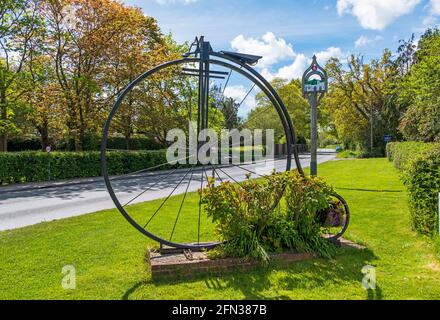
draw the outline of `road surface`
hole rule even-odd
[[[115,206],[109,195],[102,178],[96,178],[61,183],[25,184],[13,186],[0,187],[0,230],[14,229],[47,221],[81,215],[105,209],[115,208]],[[202,169],[188,172],[188,169],[180,169],[176,171],[165,171],[112,179],[112,185],[116,194],[122,205],[167,197],[174,190],[173,195],[184,193],[192,175],[189,191],[196,191],[200,186]],[[230,180],[243,181],[245,174],[251,171],[260,174],[270,173],[274,167],[279,171],[284,171],[286,162],[282,160],[273,160],[266,163],[248,164],[241,167],[231,166],[222,168],[223,171],[217,169],[217,178],[225,181]],[[318,163],[329,161],[336,158],[336,154],[327,150],[318,153]],[[310,155],[300,155],[301,166],[309,167]],[[208,170],[208,176],[213,171]],[[254,173],[252,177],[257,177]]]

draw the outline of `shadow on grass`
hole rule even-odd
[[[378,189],[372,189],[354,188],[336,187],[335,188],[335,189],[344,190],[354,191],[369,192],[388,193],[401,193],[406,191],[404,190],[396,190]]]
[[[259,267],[251,271],[238,270],[218,275],[203,274],[192,276],[191,278],[175,277],[145,280],[137,283],[126,291],[121,299],[129,299],[134,292],[142,295],[142,291],[149,288],[151,291],[151,286],[164,288],[168,286],[177,285],[184,283],[187,288],[193,284],[203,282],[208,290],[213,290],[218,292],[234,290],[239,292],[247,299],[279,299],[283,300],[292,298],[285,294],[286,291],[298,289],[304,291],[338,285],[349,285],[362,287],[362,280],[363,276],[361,269],[372,262],[376,257],[370,249],[339,249],[335,258],[330,260],[316,258],[306,261],[292,263],[288,265],[280,263],[272,263],[266,267]],[[379,287],[374,291],[370,290],[366,292],[366,299],[382,299],[382,294]],[[297,298],[304,298],[302,294]],[[322,297],[328,299],[332,297]]]
[[[382,291],[380,287],[376,285],[376,288],[374,290],[372,289],[367,290],[367,299],[370,300],[382,300]]]

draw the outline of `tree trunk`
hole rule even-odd
[[[373,154],[374,144],[374,132],[373,127],[374,129],[373,122],[373,110],[371,110],[370,119],[370,150],[371,154]]]
[[[1,110],[0,114],[1,120],[7,120],[7,106],[6,93],[4,88],[3,87],[0,93],[0,110]],[[7,152],[7,135],[8,134],[4,133],[0,135],[0,152]]]
[[[46,125],[39,127],[38,130],[40,134],[40,141],[42,148],[43,151],[45,151],[46,147],[50,145],[48,128],[47,125]]]
[[[129,150],[131,149],[131,145],[130,142],[131,138],[131,134],[126,135],[128,134],[125,135],[126,143],[126,149]]]
[[[7,136],[5,135],[0,135],[0,152],[7,152]]]

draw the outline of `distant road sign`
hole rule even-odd
[[[384,137],[384,141],[387,142],[391,142],[393,138],[393,136],[391,135],[385,135]]]

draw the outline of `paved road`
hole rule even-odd
[[[73,181],[69,183],[33,184],[3,187],[0,188],[0,230],[14,229],[42,222],[81,215],[105,209],[114,208],[114,204],[109,195],[102,178],[94,179]],[[189,191],[195,191],[200,187],[201,173],[200,169],[190,172],[185,176],[187,169],[145,174],[121,178],[112,179],[112,185],[122,205],[128,202],[134,203],[167,197],[181,180],[180,186],[176,188],[173,194],[184,193],[190,179]],[[260,174],[270,173],[274,167],[279,171],[284,171],[286,164],[285,160],[276,160],[265,163],[251,164],[240,167],[224,167],[216,172],[222,180],[233,180],[240,181],[245,179],[245,174],[250,171]],[[336,157],[335,153],[325,150],[318,155],[318,162],[320,163],[332,160]],[[303,167],[309,167],[310,155],[301,155],[300,160]],[[149,192],[141,193],[145,190],[150,188]]]

